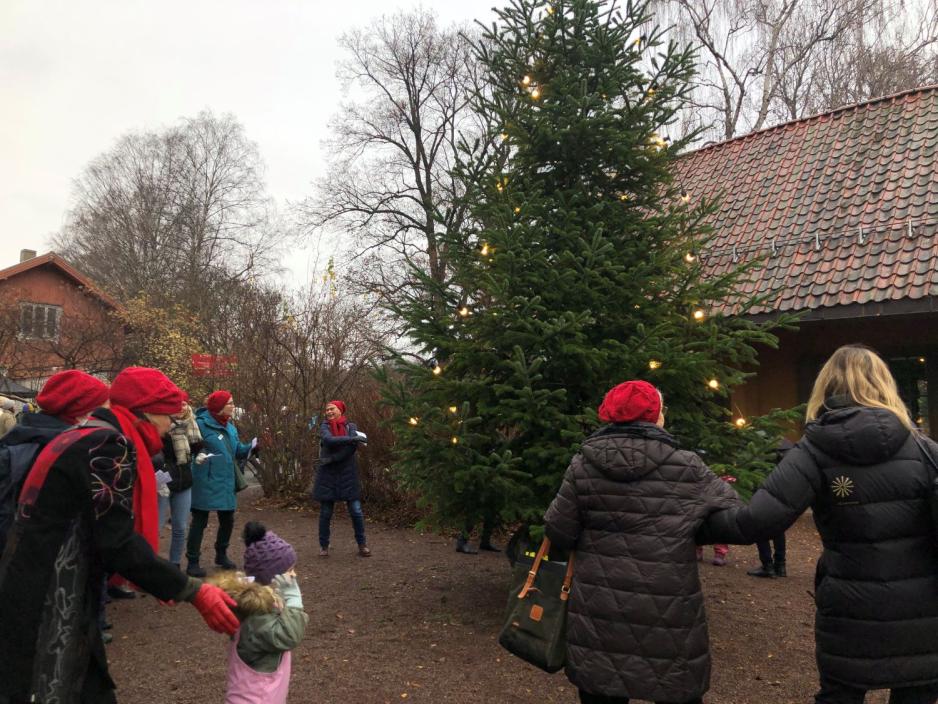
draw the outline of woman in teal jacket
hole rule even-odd
[[[223,389],[212,393],[206,400],[206,406],[197,411],[196,418],[204,443],[202,453],[193,459],[192,470],[193,475],[191,521],[187,542],[187,574],[194,577],[205,576],[205,571],[199,564],[203,534],[211,511],[217,512],[219,525],[215,546],[215,564],[225,569],[232,570],[238,568],[226,555],[232,533],[236,506],[235,483],[236,462],[246,459],[255,443],[242,443],[239,439],[237,429],[230,419],[235,407],[231,393]]]

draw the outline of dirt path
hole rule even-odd
[[[508,655],[495,642],[507,590],[508,564],[503,555],[456,555],[449,540],[369,523],[368,530],[374,556],[366,561],[356,556],[350,523],[344,513],[337,511],[331,558],[318,559],[314,513],[258,507],[249,496],[242,499],[236,531],[249,519],[260,519],[294,545],[300,558],[297,569],[310,622],[304,642],[295,652],[290,701],[299,703],[376,704],[399,701],[462,704],[574,704],[578,699],[563,674],[549,676]],[[713,682],[707,701],[712,704],[779,704],[810,702],[817,682],[813,654],[813,604],[809,594],[819,544],[810,519],[802,519],[789,533],[789,579],[760,581],[744,574],[756,562],[754,548],[733,548],[728,567],[702,566],[714,658]],[[121,704],[149,704],[156,701],[187,703],[221,701],[224,695],[226,639],[207,630],[191,606],[161,607],[149,596],[108,606],[115,639],[108,652]],[[879,695],[868,697],[868,702],[885,702]]]

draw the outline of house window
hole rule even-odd
[[[29,303],[21,303],[21,317],[20,332],[23,338],[38,339],[53,339],[57,337],[61,318],[61,306],[45,304]]]

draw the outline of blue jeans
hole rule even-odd
[[[320,501],[319,528],[319,543],[322,548],[328,548],[331,536],[331,523],[335,505],[335,501]],[[366,545],[364,516],[360,500],[346,501],[349,514],[353,524],[356,542],[360,546]]]
[[[171,544],[169,554],[169,561],[177,565],[180,563],[186,539],[186,534],[191,504],[191,488],[179,492],[171,493],[169,497],[158,496],[159,526],[161,533],[169,513],[172,525]]]

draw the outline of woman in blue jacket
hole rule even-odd
[[[331,533],[331,522],[336,501],[345,501],[352,521],[360,557],[371,557],[371,550],[366,546],[364,517],[361,504],[361,491],[355,454],[359,445],[365,442],[364,436],[358,433],[356,425],[348,421],[345,415],[346,405],[342,400],[332,400],[326,406],[324,412],[326,419],[320,426],[320,459],[313,492],[313,499],[320,502],[319,535],[320,557],[328,557]]]
[[[215,546],[215,564],[226,570],[236,569],[236,565],[226,556],[233,528],[236,505],[235,484],[236,462],[246,459],[255,443],[240,443],[237,430],[231,419],[235,407],[231,393],[225,390],[217,390],[207,397],[206,406],[196,411],[196,420],[203,439],[202,453],[192,460],[192,517],[187,542],[187,574],[196,577],[204,577],[205,571],[199,564],[203,534],[208,522],[209,511],[217,511],[219,525]]]

